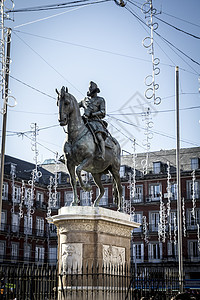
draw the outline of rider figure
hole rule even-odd
[[[105,140],[107,136],[106,122],[102,120],[105,116],[106,112],[105,111],[105,102],[104,98],[97,96],[97,95],[100,91],[97,85],[97,84],[92,81],[91,81],[89,86],[89,90],[87,93],[87,97],[86,97],[80,102],[79,103],[79,107],[83,107],[84,109],[84,113],[83,118],[89,126],[93,131],[95,135],[98,142],[100,153],[98,157],[99,158],[104,160],[105,158]]]

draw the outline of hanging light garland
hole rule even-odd
[[[150,141],[153,137],[153,133],[149,131],[153,126],[154,124],[152,120],[150,108],[148,107],[144,113],[142,113],[143,120],[145,123],[145,130],[144,135],[145,133],[146,138],[143,142],[143,146],[147,147],[146,148],[146,158],[141,161],[141,164],[143,168],[143,175],[147,175],[148,171],[149,154],[150,146],[151,146]]]
[[[185,208],[185,200],[183,196],[182,203],[182,209],[183,223],[183,234],[185,238],[186,236],[186,223]]]
[[[15,166],[14,167],[11,163],[11,170],[10,172],[12,180],[12,204],[11,213],[14,214],[15,212],[15,203],[16,199],[14,198],[18,195],[14,193],[16,193],[15,184],[16,173]]]
[[[166,239],[166,209],[164,203],[162,199],[162,195],[160,195],[160,211],[159,213],[160,217],[158,227],[158,233],[159,241],[162,241],[164,243]]]
[[[195,187],[195,181],[196,179],[195,174],[195,170],[193,170],[192,173],[192,206],[193,204],[192,211],[192,215],[195,220],[195,214],[196,202]]]
[[[159,58],[155,58],[154,47],[154,31],[158,29],[158,23],[153,21],[153,18],[157,11],[155,8],[153,8],[152,0],[147,0],[142,6],[141,10],[145,15],[145,19],[148,19],[147,24],[148,26],[151,30],[151,34],[143,39],[143,45],[147,50],[148,48],[148,52],[151,56],[152,64],[152,74],[145,77],[145,84],[147,88],[145,92],[145,96],[148,100],[152,99],[154,100],[154,104],[159,105],[161,102],[161,98],[156,96],[156,93],[159,88],[159,84],[157,83],[156,82],[156,76],[160,74],[160,70],[159,66],[160,62]]]
[[[148,230],[148,224],[146,218],[146,216],[143,216],[142,219],[142,225],[144,237],[145,244],[146,242],[148,244],[149,243]]]

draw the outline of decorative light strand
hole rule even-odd
[[[55,170],[54,174],[55,174],[53,182],[54,184],[54,193],[52,194],[53,202],[53,207],[56,207],[57,205],[57,194],[58,178],[58,152],[56,153],[55,164]]]
[[[22,180],[21,193],[21,200],[19,206],[19,217],[22,218],[23,218],[24,214],[23,210],[23,206],[25,198],[25,184],[24,180]]]
[[[158,29],[158,23],[153,21],[153,16],[157,13],[157,9],[153,8],[152,0],[147,0],[142,6],[141,11],[145,14],[145,18],[148,18],[147,24],[148,26],[151,30],[151,34],[143,39],[143,45],[147,50],[148,48],[148,52],[151,56],[152,62],[152,74],[145,77],[145,84],[147,88],[145,92],[145,98],[149,100],[153,98],[154,102],[154,104],[159,105],[161,102],[161,98],[156,96],[156,91],[158,90],[159,86],[159,85],[156,81],[156,77],[160,72],[160,68],[158,67],[160,63],[160,62],[159,58],[155,58],[154,55],[154,31]]]
[[[176,215],[174,215],[174,245],[178,244],[177,243],[177,228],[176,219]]]
[[[171,207],[171,184],[170,180],[171,180],[170,168],[170,164],[171,163],[167,162],[167,199],[168,197],[167,206],[167,217],[170,217]]]
[[[148,171],[149,152],[150,148],[150,141],[153,137],[153,133],[149,131],[153,126],[154,124],[152,120],[151,122],[151,112],[149,106],[144,113],[142,113],[143,120],[145,123],[145,130],[144,134],[146,135],[146,139],[143,142],[143,146],[147,147],[146,148],[146,158],[141,161],[141,164],[143,168],[143,174],[146,175],[147,175]]]
[[[50,182],[47,188],[48,188],[48,200],[47,213],[47,217],[50,217],[51,216],[52,200],[52,190],[53,182],[53,178],[54,177],[50,176]]]
[[[185,208],[185,200],[183,196],[182,203],[182,209],[183,223],[183,234],[185,238],[186,236],[186,223]]]
[[[164,203],[162,199],[162,195],[160,195],[160,217],[158,227],[158,233],[159,241],[162,241],[164,243],[166,239],[166,211]]]
[[[195,214],[196,202],[195,187],[195,181],[196,179],[195,174],[195,170],[193,170],[192,173],[192,205],[193,203],[192,211],[192,215],[195,220]]]
[[[200,254],[200,226],[198,223],[197,225],[197,232],[198,246],[198,250]]]
[[[5,51],[6,47],[6,41],[7,29],[5,26],[5,21],[10,19],[9,15],[7,13],[6,14],[4,9],[6,8],[4,0],[0,1],[0,62],[1,66],[0,73],[0,94],[2,91],[2,98],[4,102],[0,111],[1,114],[4,114],[6,112],[5,109],[5,104],[10,107],[15,107],[16,105],[16,99],[12,96],[8,95],[10,94],[10,90],[8,89],[6,90],[6,84],[5,79],[8,72],[6,65],[6,64],[11,62],[11,60],[7,61],[6,55]],[[7,4],[11,3],[12,7],[8,10],[12,11],[14,7],[14,3],[13,0],[9,0],[11,1],[7,1]],[[9,104],[8,101],[11,97],[14,101],[14,105]],[[6,97],[6,93],[7,91],[7,99]]]
[[[142,225],[144,237],[144,241],[148,244],[149,243],[148,230],[148,224],[146,220],[146,216],[143,216],[142,219]]]
[[[12,204],[11,213],[14,214],[15,212],[15,200],[16,202],[15,196],[16,196],[18,195],[14,193],[16,192],[15,185],[16,171],[15,166],[11,164],[11,170],[10,172],[12,180]]]

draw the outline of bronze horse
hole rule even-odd
[[[71,206],[78,206],[77,186],[76,177],[77,174],[81,187],[86,191],[90,191],[91,187],[88,183],[84,183],[80,172],[83,170],[90,173],[93,177],[95,182],[99,189],[99,195],[94,202],[94,206],[98,206],[100,200],[104,194],[104,188],[101,181],[102,174],[107,174],[109,171],[113,176],[115,185],[117,192],[118,206],[118,210],[121,211],[122,195],[122,189],[119,172],[120,168],[120,152],[121,152],[119,143],[112,137],[107,137],[109,143],[109,147],[106,145],[105,160],[97,160],[97,145],[95,144],[94,137],[84,122],[81,115],[78,103],[74,96],[68,93],[68,89],[63,87],[60,92],[56,89],[58,95],[57,102],[59,109],[59,122],[61,126],[67,126],[67,136],[63,147],[65,159],[70,176],[74,196]]]

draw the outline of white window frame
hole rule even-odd
[[[135,196],[132,200],[133,203],[138,203],[143,202],[143,185],[136,185],[135,188]]]
[[[42,246],[36,245],[35,252],[35,261],[38,263],[43,263],[44,261],[45,248]]]
[[[161,172],[161,162],[153,162],[153,173],[156,174],[160,174]]]
[[[171,199],[173,200],[177,200],[177,183],[176,182],[172,182],[171,185]]]
[[[200,253],[198,249],[198,241],[196,240],[188,240],[188,253],[191,260],[192,261],[199,261],[200,257]],[[194,246],[195,248],[195,254],[194,251]]]
[[[38,191],[36,191],[36,200],[39,204],[41,208],[44,202],[44,192]]]
[[[186,184],[187,194],[187,198],[191,200],[193,197],[193,182],[191,179],[189,182],[188,180]],[[195,188],[195,199],[198,199],[200,195],[200,181],[198,181],[196,180],[194,184]]]
[[[141,212],[135,212],[134,216],[133,217],[133,221],[141,224],[142,225],[142,221],[143,213]],[[142,230],[142,226],[141,226],[138,228],[134,228],[133,231],[134,233],[139,232],[143,231]]]
[[[171,260],[177,260],[178,258],[178,247],[177,242],[175,245],[174,241],[172,242],[168,241],[167,246],[168,258]]]
[[[4,259],[6,247],[6,241],[0,241],[0,261],[2,262]]]
[[[133,261],[137,263],[143,263],[144,261],[144,243],[134,243],[133,246]]]
[[[149,214],[149,228],[151,232],[157,232],[158,230],[158,225],[160,221],[160,215],[159,211],[150,211]]]
[[[13,242],[11,242],[11,259],[12,261],[16,261],[18,259],[19,253],[19,243]]]
[[[107,206],[108,204],[108,187],[104,187],[104,194],[102,198],[100,199],[99,206]],[[96,190],[96,194],[98,198],[99,193],[99,189],[97,187]]]
[[[195,216],[195,219],[193,216],[192,209],[187,209],[187,213],[188,225],[188,229],[193,229],[191,230],[197,229],[197,224],[200,224],[200,209],[196,208],[195,208],[194,212]]]
[[[36,232],[37,236],[44,236],[44,218],[40,217],[36,217]]]
[[[19,217],[19,213],[12,213],[12,232],[19,232],[19,225],[20,221]]]
[[[191,158],[191,169],[194,170],[199,169],[199,158],[197,157],[193,158]]]
[[[6,228],[7,220],[7,211],[4,211],[4,209],[1,213],[1,229],[3,232]]]
[[[162,259],[162,243],[156,242],[152,242],[148,244],[148,251],[149,257],[148,255],[149,261],[150,262],[160,262]]]
[[[80,201],[82,206],[90,206],[91,204],[91,196],[90,192],[87,192],[83,190],[80,190]]]
[[[32,214],[29,219],[27,215],[24,215],[24,234],[30,234],[31,236],[32,232],[33,223],[33,219]]]
[[[162,194],[162,184],[160,183],[152,183],[150,184],[149,185],[149,197],[151,200],[152,201],[159,201]]]
[[[25,242],[24,247],[24,261],[26,262],[30,261],[31,257],[31,244],[26,244]]]
[[[21,187],[16,185],[14,187],[13,195],[14,199],[14,203],[20,203],[21,197]]]
[[[56,236],[57,234],[57,228],[55,224],[51,223],[47,224],[49,225],[49,235],[52,236]]]
[[[48,256],[48,260],[50,264],[56,264],[57,262],[57,247],[55,246],[49,246]]]
[[[8,200],[8,183],[6,182],[3,183],[2,196],[2,200]]]
[[[71,190],[69,191],[65,191],[64,196],[64,200],[65,206],[70,206],[73,200],[73,191]]]

